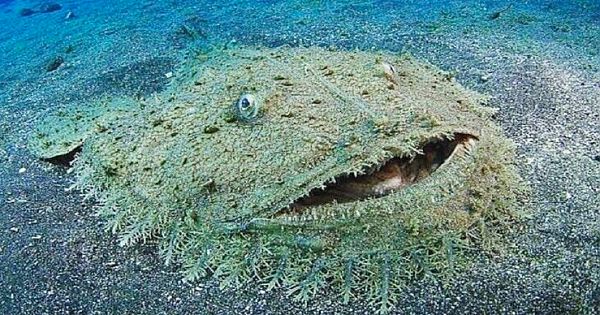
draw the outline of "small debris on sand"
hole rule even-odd
[[[48,13],[60,10],[62,9],[62,7],[61,5],[57,3],[49,2],[50,3],[45,3],[41,5],[39,12],[42,13]]]
[[[25,16],[30,16],[34,14],[35,12],[35,11],[29,8],[24,8],[20,10],[19,14],[24,17]]]
[[[60,4],[51,2],[47,2],[42,4],[37,11],[31,8],[24,8],[19,11],[20,16],[30,16],[37,13],[49,13],[57,11],[62,9],[62,6]],[[71,10],[67,14],[66,19],[69,19],[75,17]]]
[[[507,7],[499,11],[497,11],[489,15],[489,20],[495,20],[501,17],[504,13],[508,11],[512,8],[512,4],[509,4]]]
[[[47,63],[46,68],[46,72],[51,72],[56,70],[64,63],[64,59],[60,56],[57,56],[55,57]]]

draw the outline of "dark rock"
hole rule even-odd
[[[46,3],[42,4],[39,11],[42,13],[48,13],[60,10],[62,7],[61,5],[57,3],[49,2],[50,3]]]
[[[64,63],[64,59],[60,56],[57,56],[55,57],[47,63],[46,67],[46,71],[49,72],[55,71],[57,69]]]
[[[35,11],[29,8],[25,8],[21,9],[19,13],[21,17],[22,16],[29,16],[34,14],[35,12]]]

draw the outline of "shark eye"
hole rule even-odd
[[[384,61],[384,62],[381,63],[381,67],[383,68],[383,73],[387,79],[393,83],[397,83],[396,80],[398,76],[397,73],[396,68],[390,63]]]
[[[235,112],[238,117],[241,121],[249,121],[257,117],[259,112],[259,106],[257,101],[253,94],[243,94],[239,99],[235,105]]]
[[[385,77],[391,81],[395,81],[395,79],[397,72],[395,68],[392,64],[385,62],[383,62],[382,65],[383,71],[385,75]]]
[[[395,74],[396,72],[396,70],[394,66],[389,63],[385,62],[383,62],[382,65],[383,68],[385,73],[391,75]]]

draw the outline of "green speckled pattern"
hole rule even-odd
[[[319,48],[290,48],[268,49],[239,48],[203,53],[182,67],[169,90],[151,99],[126,101],[128,110],[114,114],[110,109],[98,114],[97,104],[51,116],[31,139],[32,152],[44,158],[65,154],[85,142],[75,164],[79,187],[98,198],[102,205],[101,212],[125,245],[153,238],[160,239],[160,251],[168,262],[181,262],[188,281],[210,274],[221,279],[223,286],[235,286],[249,280],[266,284],[268,288],[283,287],[304,302],[325,286],[333,286],[345,301],[357,295],[368,295],[385,311],[392,305],[403,283],[427,276],[446,278],[465,265],[465,247],[487,250],[502,240],[496,233],[510,226],[518,216],[518,198],[525,190],[513,165],[513,147],[491,120],[494,110],[484,106],[486,97],[457,85],[451,75],[409,56],[378,53],[327,51]],[[300,213],[287,213],[280,210],[302,196],[344,174],[361,173],[367,167],[379,164],[393,157],[414,157],[425,143],[433,139],[450,138],[459,133],[477,136],[477,146],[463,154],[457,155],[424,180],[387,196],[342,204],[332,203],[310,208]],[[252,94],[261,110],[253,121],[231,120],[233,105],[246,93]],[[384,73],[384,64],[393,65],[394,73]]]
[[[104,132],[108,121],[112,121],[126,115],[127,112],[135,109],[137,104],[132,99],[120,98],[107,98],[92,104],[72,104],[69,106],[55,111],[48,114],[37,127],[28,142],[30,151],[35,155],[41,158],[46,159],[57,157],[68,153],[79,148],[87,137],[95,132]]]

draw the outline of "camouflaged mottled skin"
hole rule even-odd
[[[81,147],[84,141],[87,137],[95,132],[103,132],[103,126],[107,121],[114,120],[127,114],[130,109],[134,109],[136,104],[134,100],[125,98],[106,98],[91,105],[85,104],[74,104],[54,111],[48,114],[35,129],[28,142],[29,150],[36,156],[43,159],[49,159],[68,154],[68,153]]]
[[[108,119],[85,118],[94,122],[83,140],[61,132],[44,131],[42,136],[32,137],[34,152],[42,158],[64,153],[85,141],[75,165],[80,187],[93,193],[103,204],[101,212],[109,218],[111,226],[125,245],[157,236],[161,241],[161,253],[169,260],[183,261],[188,280],[210,273],[232,286],[250,279],[259,279],[270,287],[284,286],[304,300],[329,283],[340,288],[345,301],[358,286],[386,306],[402,282],[428,274],[442,274],[460,260],[458,244],[471,243],[482,230],[493,230],[514,218],[522,186],[513,166],[513,148],[490,119],[494,111],[484,106],[485,97],[458,85],[450,75],[412,57],[360,52],[329,51],[318,48],[289,48],[267,49],[240,48],[209,52],[188,63],[168,91],[147,100],[133,102],[127,114]],[[479,140],[473,149],[452,159],[422,181],[383,197],[341,204],[326,204],[291,214],[280,211],[295,200],[343,174],[359,173],[366,167],[380,164],[392,157],[416,156],[421,146],[435,138],[451,138],[456,134],[470,134]],[[243,94],[252,94],[261,110],[253,120],[236,120],[231,108]],[[74,143],[45,150],[42,141]],[[50,120],[55,130],[61,130],[60,120]]]

